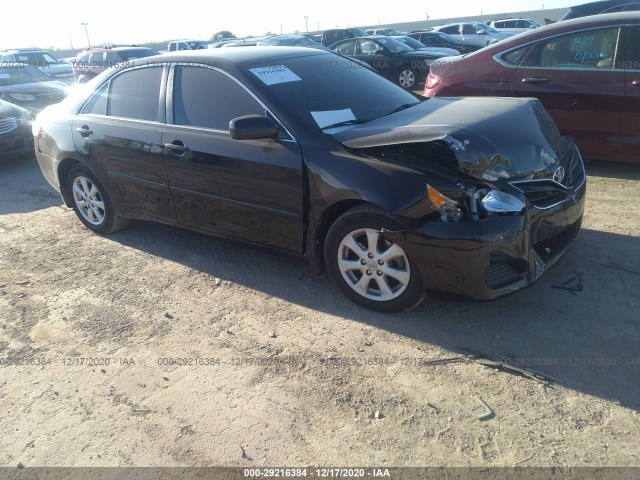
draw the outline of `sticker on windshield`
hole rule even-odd
[[[271,85],[296,81],[301,81],[302,79],[289,69],[283,65],[276,65],[272,66],[255,68],[249,70],[267,85]]]
[[[321,129],[331,125],[337,124],[343,122],[353,120],[357,120],[353,113],[351,109],[344,109],[342,110],[322,111],[314,112],[310,112],[316,122]]]
[[[10,79],[12,77],[8,74],[4,73],[0,73],[0,80]]]

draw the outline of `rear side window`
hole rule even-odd
[[[158,121],[160,89],[163,67],[141,68],[125,72],[112,79],[110,85],[107,113],[110,116],[151,121]]]
[[[109,83],[108,82],[101,87],[85,105],[82,111],[83,114],[106,115],[107,109],[107,103]]]
[[[175,71],[174,88],[174,124],[229,131],[229,122],[236,117],[254,114],[265,116],[265,110],[246,90],[233,80],[220,72],[205,67],[188,67],[178,66]]]

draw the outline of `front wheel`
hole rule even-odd
[[[73,209],[78,217],[86,227],[97,233],[105,234],[114,232],[124,227],[129,222],[116,213],[112,202],[106,189],[91,171],[86,167],[78,164],[72,167],[67,174],[65,186],[67,195],[72,201]]]
[[[353,301],[367,308],[387,313],[406,311],[418,305],[426,295],[420,274],[415,264],[402,246],[387,239],[382,230],[401,230],[405,227],[395,218],[381,209],[371,206],[359,206],[345,213],[330,228],[325,243],[325,260],[329,276],[345,295]]]
[[[416,70],[408,66],[402,66],[397,75],[396,80],[399,86],[406,89],[412,89],[416,86],[418,77]]]

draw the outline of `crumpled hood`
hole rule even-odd
[[[348,148],[359,149],[411,143],[442,141],[449,145],[457,158],[460,171],[472,177],[492,181],[502,178],[517,178],[553,172],[558,165],[561,152],[562,137],[552,119],[537,99],[477,97],[445,98],[435,97],[402,111],[334,134],[335,138]]]

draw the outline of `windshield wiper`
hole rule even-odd
[[[322,131],[329,129],[341,127],[342,126],[355,125],[367,123],[372,120],[366,119],[350,119],[352,120],[347,120],[325,126],[320,129]]]
[[[388,116],[406,109],[411,107],[417,104],[418,103],[407,103],[398,107],[392,111],[385,115],[386,116]]]

